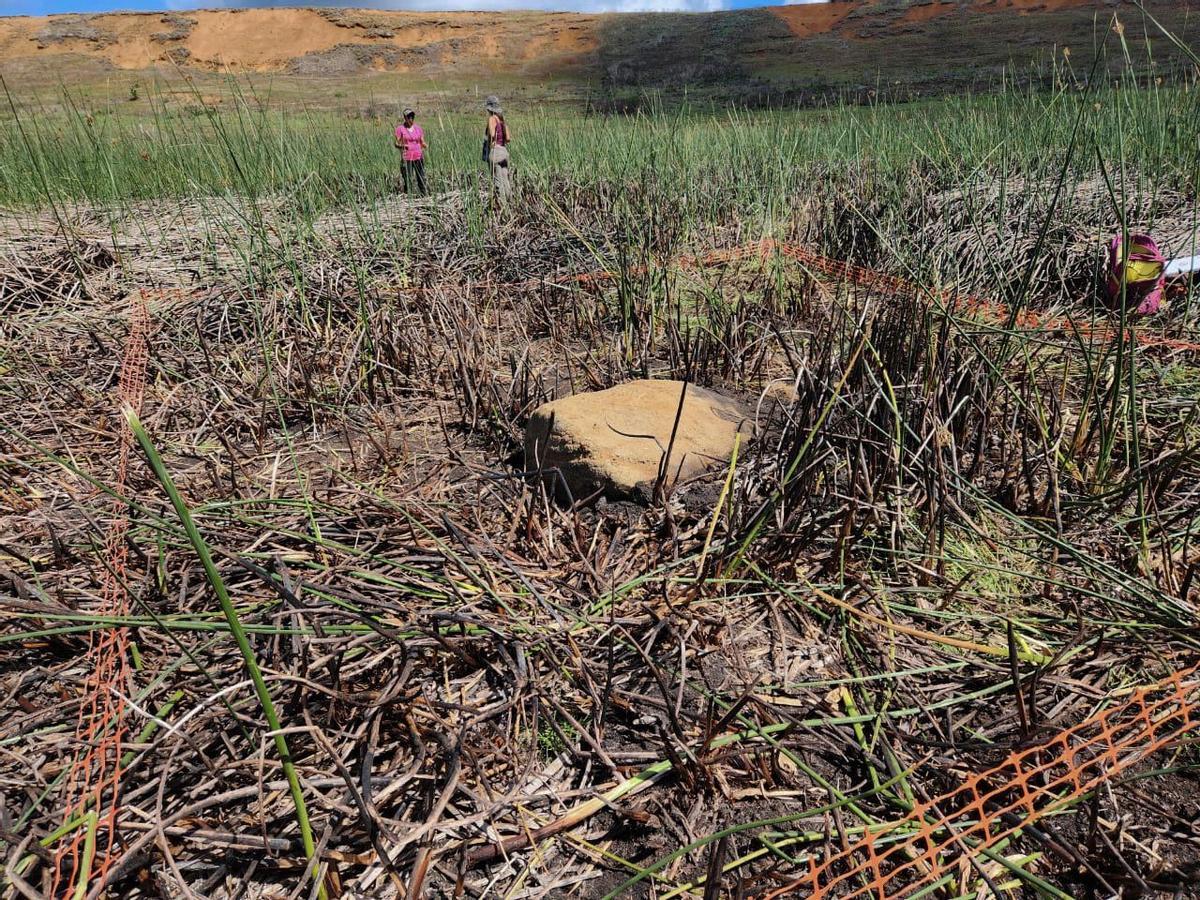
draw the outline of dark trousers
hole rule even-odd
[[[404,191],[408,195],[411,191],[412,182],[415,177],[416,191],[423,196],[427,193],[423,158],[411,161],[404,161],[402,170]]]

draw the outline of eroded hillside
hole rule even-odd
[[[109,78],[130,72],[244,72],[332,79],[388,74],[445,82],[483,77],[511,84],[585,85],[598,96],[653,90],[705,89],[747,99],[887,85],[916,90],[942,90],[992,82],[1006,66],[1021,74],[1034,64],[1044,67],[1065,47],[1075,47],[1074,66],[1088,68],[1096,33],[1119,14],[1131,42],[1159,32],[1136,10],[1112,0],[859,0],[708,14],[417,13],[328,9],[261,9],[0,19],[0,70],[11,83]],[[1149,8],[1167,26],[1188,41],[1200,36],[1200,17],[1190,15],[1189,3],[1156,2]],[[1161,40],[1156,57],[1164,67],[1175,61],[1170,44]],[[1110,66],[1120,66],[1120,52],[1113,52]]]

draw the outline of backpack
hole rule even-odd
[[[1144,234],[1129,234],[1127,247],[1122,245],[1122,235],[1113,236],[1109,249],[1107,285],[1110,301],[1119,302],[1123,283],[1128,305],[1136,305],[1137,314],[1152,315],[1160,310],[1163,297],[1165,281],[1165,258],[1153,239]]]

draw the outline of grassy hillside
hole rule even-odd
[[[1092,171],[1092,156],[1118,147],[1136,170],[1172,177],[1181,188],[1194,180],[1194,118],[1199,94],[1195,86],[1151,86],[1131,94],[1116,90],[1002,91],[971,98],[947,97],[897,104],[835,104],[822,109],[767,111],[684,109],[631,116],[578,116],[550,107],[514,108],[508,116],[519,146],[521,177],[540,188],[563,176],[587,184],[652,178],[692,202],[705,202],[687,189],[695,172],[729,174],[717,203],[749,197],[768,204],[863,168],[887,179],[931,176],[945,182],[959,172],[1037,169],[1044,179],[1061,160],[1081,116],[1085,144],[1070,157],[1071,172]],[[379,117],[346,116],[323,110],[285,111],[231,78],[225,88],[236,100],[206,105],[198,94],[149,94],[140,98],[149,112],[132,114],[129,103],[43,115],[23,115],[0,136],[0,205],[38,206],[50,199],[104,203],[163,197],[287,193],[323,206],[389,195],[395,188],[397,161],[391,142],[393,104],[381,104]],[[482,116],[437,111],[424,122],[430,143],[429,166],[434,183],[449,190],[476,176]]]

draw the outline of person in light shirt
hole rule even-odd
[[[416,191],[421,195],[427,194],[424,166],[424,152],[428,147],[423,130],[420,125],[415,124],[415,111],[410,108],[404,110],[402,123],[396,127],[394,145],[403,154],[403,182],[405,194],[410,194],[415,184]]]

